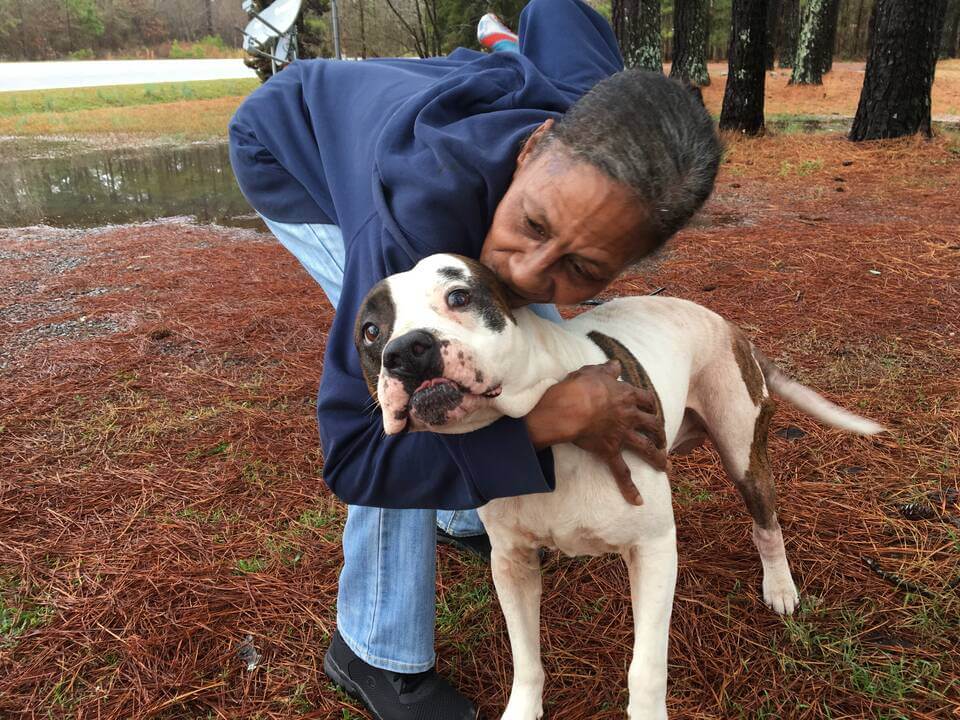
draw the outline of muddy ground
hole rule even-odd
[[[81,231],[33,227],[0,232],[0,716],[103,718],[362,718],[357,705],[333,691],[321,673],[322,654],[332,630],[344,508],[324,490],[313,407],[331,309],[304,271],[268,235],[173,221]],[[701,302],[740,324],[769,356],[832,399],[888,425],[890,436],[860,440],[825,429],[782,404],[773,424],[772,454],[789,557],[804,601],[800,613],[784,620],[763,607],[748,517],[709,448],[676,462],[673,475],[681,561],[671,638],[669,705],[674,718],[946,718],[960,708],[960,509],[957,496],[960,455],[960,145],[950,137],[854,146],[838,136],[786,136],[730,142],[716,194],[695,224],[675,239],[666,255],[619,282],[608,295],[663,292]],[[623,717],[626,669],[632,642],[626,574],[617,558],[582,560],[547,556],[543,615],[547,713],[556,720]],[[510,675],[508,642],[486,567],[441,548],[437,602],[439,666],[494,716],[505,705]]]

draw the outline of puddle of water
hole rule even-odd
[[[58,227],[81,228],[139,222],[174,216],[193,216],[197,222],[266,229],[239,191],[230,166],[227,143],[173,147],[167,146],[131,149],[85,151],[72,155],[0,159],[0,227],[19,227],[42,224]]]

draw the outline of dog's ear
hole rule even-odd
[[[361,367],[368,389],[372,397],[377,401],[377,388],[382,362],[383,350],[392,335],[396,314],[394,302],[387,280],[383,280],[372,288],[363,301],[355,322],[354,335],[355,346],[359,354]]]

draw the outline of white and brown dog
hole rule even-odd
[[[615,358],[622,364],[622,380],[655,390],[669,448],[682,452],[710,437],[753,519],[753,537],[763,565],[763,598],[778,613],[792,613],[798,600],[775,510],[775,491],[767,454],[767,433],[773,410],[771,391],[824,422],[855,433],[874,434],[882,427],[842,409],[786,376],[756,350],[738,328],[702,306],[675,298],[637,297],[611,301],[560,325],[541,319],[528,309],[510,310],[495,275],[477,262],[456,256],[434,254],[409,271],[385,279],[370,291],[357,317],[355,338],[367,384],[382,408],[385,432],[420,431],[461,434],[487,425],[504,415],[522,417],[532,410],[547,389],[581,367]],[[629,695],[628,715],[635,720],[666,717],[667,635],[678,563],[669,479],[630,452],[624,455],[643,504],[627,503],[605,462],[571,444],[554,446],[556,491],[495,500],[479,509],[491,541],[493,578],[508,628],[514,662],[514,677],[505,720],[534,720],[541,717],[544,674],[540,658],[539,611],[541,588],[538,549],[547,546],[571,555],[621,554],[628,566],[635,628],[634,652],[628,675]]]

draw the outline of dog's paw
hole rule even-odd
[[[789,575],[781,578],[765,577],[763,584],[763,596],[765,604],[777,613],[783,615],[792,615],[799,603],[799,595],[792,579]]]

